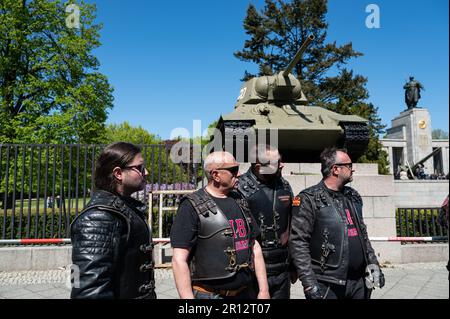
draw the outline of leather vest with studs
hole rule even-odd
[[[253,225],[248,207],[246,203],[237,193],[231,192],[228,196],[235,199],[242,212],[247,228],[249,231],[248,260],[241,264],[237,264],[237,259],[234,238],[234,233],[227,218],[211,197],[203,188],[193,193],[185,196],[181,200],[189,200],[197,213],[200,221],[197,243],[191,254],[191,277],[193,281],[204,281],[231,278],[242,268],[248,268],[253,269],[253,241],[251,236]]]
[[[251,212],[261,231],[261,245],[266,265],[266,270],[269,275],[275,275],[288,270],[288,258],[287,237],[289,230],[289,224],[291,215],[293,194],[289,183],[281,177],[275,180],[272,185],[267,185],[260,181],[252,172],[250,168],[247,172],[239,177],[238,190],[248,202]]]

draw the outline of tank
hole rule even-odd
[[[355,115],[342,115],[318,106],[308,105],[308,101],[302,90],[300,81],[290,73],[295,66],[310,43],[314,40],[314,36],[310,35],[297,52],[294,58],[284,70],[275,75],[255,77],[245,82],[241,89],[234,109],[231,113],[221,116],[216,127],[220,130],[223,144],[234,143],[233,153],[236,157],[236,143],[243,143],[247,151],[249,138],[253,133],[261,144],[261,137],[265,135],[267,143],[273,144],[274,131],[277,131],[278,147],[285,162],[318,162],[320,153],[325,147],[332,146],[345,147],[353,160],[358,159],[366,149],[369,141],[369,132],[366,119]]]

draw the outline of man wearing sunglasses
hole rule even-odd
[[[374,287],[384,287],[384,277],[369,239],[362,215],[362,200],[357,191],[345,185],[353,180],[353,163],[344,149],[328,148],[321,153],[321,170],[323,178],[320,183],[304,190],[298,195],[298,205],[293,210],[292,223],[289,246],[290,253],[303,287],[307,299],[370,299],[371,291]]]
[[[256,223],[252,218],[247,203],[235,190],[239,169],[238,163],[229,152],[213,152],[205,158],[204,169],[208,182],[206,187],[184,197],[181,201],[171,232],[171,245],[173,249],[172,263],[175,282],[181,299],[238,299],[269,298],[264,261],[260,246],[257,240],[259,233],[259,229]],[[254,290],[254,280],[258,281],[259,291]]]
[[[256,220],[261,231],[261,244],[265,262],[270,294],[272,299],[290,299],[290,285],[288,247],[289,225],[291,215],[293,194],[289,183],[281,176],[281,172],[284,166],[281,159],[278,149],[269,145],[260,145],[252,148],[250,155],[254,155],[254,160],[247,172],[239,177],[238,190],[248,202],[253,216]]]
[[[130,143],[118,142],[109,145],[104,148],[96,162],[95,175],[95,191],[87,205],[71,224],[72,262],[78,267],[79,285],[74,285],[71,292],[71,298],[76,299],[94,298],[117,299],[155,299],[154,265],[152,236],[147,220],[147,213],[145,204],[131,197],[132,194],[144,189],[148,172],[145,167],[141,149]]]

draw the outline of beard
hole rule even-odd
[[[343,185],[345,185],[353,181],[353,175],[351,175],[349,176],[343,180]]]
[[[145,178],[143,176],[141,180],[142,181],[136,182],[136,183],[132,185],[128,185],[128,187],[132,193],[140,191],[145,189],[147,182]]]

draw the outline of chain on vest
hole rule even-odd
[[[248,202],[251,211],[258,224],[261,231],[261,245],[266,265],[267,274],[277,274],[283,272],[287,269],[288,253],[286,242],[282,242],[282,235],[290,230],[288,229],[292,206],[291,202],[293,197],[292,191],[288,182],[281,178],[276,181],[273,188],[266,186],[258,181],[249,168],[249,171],[239,177],[238,189]]]
[[[281,236],[287,229],[291,212],[292,191],[289,185],[284,179],[280,178],[277,185],[274,189],[267,187],[263,187],[252,173],[249,171],[240,177],[238,187],[239,190],[249,203],[250,209],[254,217],[258,221],[258,225],[261,231],[261,236],[262,248],[277,248],[282,247]],[[280,201],[279,196],[290,196],[286,201],[287,205]]]

